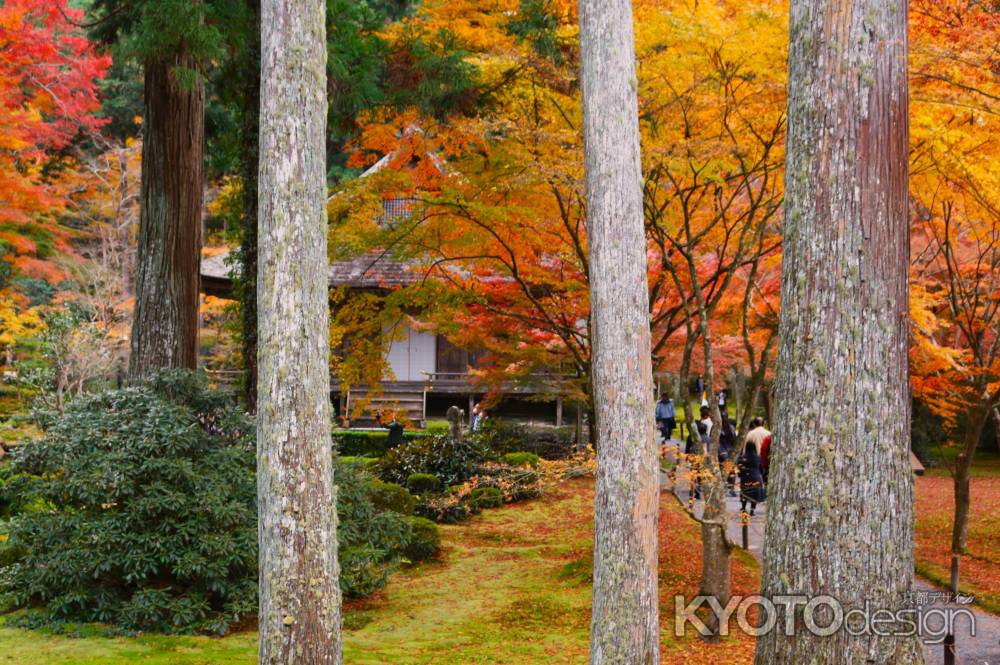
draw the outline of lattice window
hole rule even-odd
[[[390,226],[402,220],[409,218],[412,213],[414,199],[406,197],[395,197],[382,200],[382,211],[378,221],[380,225]]]

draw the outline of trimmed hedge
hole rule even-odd
[[[500,456],[510,453],[528,452],[548,460],[564,459],[572,455],[576,446],[576,432],[574,427],[531,427],[519,423],[495,419],[486,419],[481,432],[476,435],[479,440],[492,454]]]
[[[340,429],[332,432],[332,438],[335,449],[343,457],[382,457],[389,450],[388,443],[388,431],[373,431]],[[427,438],[433,436],[431,432],[407,431],[403,435],[405,440],[409,441]]]
[[[371,495],[373,504],[378,508],[395,512],[407,516],[412,515],[416,502],[415,497],[405,488],[395,483],[387,483],[373,478]]]
[[[437,476],[427,473],[413,473],[408,476],[406,482],[407,488],[418,495],[436,492],[441,488],[441,481]]]
[[[540,461],[540,457],[533,452],[518,452],[508,453],[502,456],[503,463],[515,467],[529,467],[533,469],[537,467]]]
[[[475,468],[487,459],[487,450],[479,440],[471,438],[454,440],[445,435],[435,437],[411,440],[391,450],[383,457],[378,466],[377,473],[384,480],[399,483],[406,483],[411,474],[434,474],[441,482],[441,486],[448,486],[465,482],[474,474]]]
[[[409,544],[404,553],[413,562],[421,561],[435,557],[440,549],[440,534],[438,526],[432,521],[423,517],[411,516],[406,518],[411,530],[411,536]]]

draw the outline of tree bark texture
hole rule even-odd
[[[831,595],[849,610],[870,601],[872,608],[904,608],[913,577],[913,488],[909,463],[908,296],[909,238],[908,213],[907,4],[904,0],[794,0],[791,5],[784,243],[775,426],[764,555],[763,594],[772,597],[784,594]],[[844,628],[825,638],[806,630],[799,605],[794,637],[785,637],[783,627],[757,639],[757,665],[844,664],[918,664],[924,661],[918,639],[862,634],[853,637]]]
[[[241,138],[241,166],[243,209],[243,226],[239,251],[240,270],[239,291],[241,310],[242,338],[244,370],[243,385],[244,398],[249,412],[256,413],[257,381],[257,299],[256,280],[258,264],[258,191],[260,111],[260,0],[247,0],[247,5],[255,19],[256,29],[251,35],[245,51],[242,69],[244,80]]]
[[[961,451],[956,460],[953,477],[955,508],[952,538],[952,552],[963,554],[967,551],[968,533],[968,520],[971,502],[970,474],[972,463],[986,423],[992,410],[992,404],[986,402],[969,409],[967,426]]]
[[[595,509],[594,581],[590,662],[594,664],[651,665],[659,662],[657,563],[658,469],[653,417],[653,396],[648,297],[632,11],[629,0],[582,0],[580,7],[581,68],[591,289],[592,367],[598,463]]]
[[[181,55],[151,59],[145,63],[143,141],[136,295],[131,341],[129,380],[136,381],[161,368],[195,368],[197,364],[197,346],[203,180],[204,124],[204,83],[200,75],[195,74],[193,84],[178,80],[178,71],[198,69],[191,56]]]
[[[262,47],[259,196],[258,347],[258,483],[260,563],[260,663],[268,665],[328,665],[342,662],[341,629],[341,598],[338,581],[336,518],[330,440],[329,360],[329,306],[327,286],[327,243],[325,142],[327,109],[326,78],[325,2],[321,0],[264,0],[261,5]]]

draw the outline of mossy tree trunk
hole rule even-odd
[[[261,4],[262,42],[259,197],[258,346],[258,483],[260,563],[260,663],[268,665],[329,665],[341,663],[341,598],[338,581],[336,518],[330,438],[329,362],[329,311],[327,285],[327,245],[325,140],[327,111],[326,78],[325,2],[321,0],[264,0]]]
[[[257,247],[260,95],[260,0],[247,0],[247,6],[254,18],[256,30],[252,31],[245,49],[242,66],[243,82],[241,141],[241,163],[243,223],[239,253],[239,268],[238,293],[241,309],[242,347],[244,367],[243,388],[244,397],[248,410],[253,414],[256,410],[257,384],[257,298],[256,283],[258,259]]]
[[[847,611],[865,604],[892,611],[905,607],[913,576],[913,487],[909,463],[908,290],[909,246],[908,181],[907,3],[861,0],[797,0],[791,4],[784,244],[775,425],[764,553],[763,593],[770,598],[786,594],[829,595],[839,600]],[[787,637],[782,627],[757,639],[757,665],[796,665],[814,663],[915,665],[924,662],[918,638],[849,633],[844,627],[825,638],[805,629],[801,604],[795,614],[795,636]],[[831,620],[823,611],[815,619],[823,627]],[[778,626],[784,626],[784,613],[779,611]]]
[[[653,391],[646,253],[645,247],[636,79],[631,1],[625,0],[582,0],[580,7],[581,68],[591,295],[592,373],[598,464],[596,491],[593,600],[590,663],[595,664],[652,665],[659,662],[657,565],[658,469],[653,417]]]
[[[142,172],[140,198],[140,228],[137,253],[136,297],[132,328],[129,379],[134,382],[160,368],[195,368],[197,363],[197,345],[203,181],[204,125],[204,82],[192,57],[183,54],[153,58],[145,63]]]

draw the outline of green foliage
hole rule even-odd
[[[231,32],[233,25],[245,20],[245,3],[228,0],[205,0],[201,2],[186,0],[92,0],[88,13],[95,19],[92,34],[98,40],[115,45],[116,56],[141,63],[151,58],[168,57],[182,51],[189,53],[197,60],[206,62],[226,56],[225,46],[232,43]]]
[[[949,441],[949,434],[946,428],[944,420],[935,414],[921,402],[915,399],[912,403],[911,428],[911,449],[926,466],[935,466],[940,463],[945,456],[943,448]]]
[[[9,466],[4,461],[0,460],[0,521],[10,517],[14,511],[14,507],[9,492],[5,491],[5,487],[10,478]]]
[[[345,430],[334,430],[332,438],[339,454],[343,456],[370,457],[380,457],[386,454],[388,447],[388,431],[383,431]],[[404,439],[413,440],[429,437],[429,433],[408,431],[404,433]]]
[[[357,120],[368,110],[384,107],[400,109],[417,108],[424,114],[445,117],[455,112],[469,114],[474,113],[481,96],[481,83],[476,69],[466,58],[467,54],[453,34],[446,30],[430,33],[410,25],[391,41],[383,36],[383,28],[388,21],[400,19],[408,12],[412,3],[407,0],[393,0],[382,2],[356,2],[352,0],[331,0],[327,3],[328,21],[328,73],[330,84],[338,92],[330,99],[328,125],[329,134],[328,157],[331,180],[340,182],[359,173],[346,167],[346,151],[341,148],[357,134]]]
[[[507,23],[507,33],[517,37],[519,41],[528,42],[536,53],[558,65],[563,64],[565,59],[562,50],[564,46],[558,38],[559,19],[552,6],[551,0],[520,0],[518,13]]]
[[[384,587],[389,576],[396,568],[410,540],[411,528],[402,514],[383,508],[376,499],[377,489],[371,477],[356,466],[344,464],[335,459],[334,475],[337,491],[339,560],[341,568],[340,586],[345,595],[351,597],[366,596]]]
[[[434,474],[446,486],[462,483],[472,476],[477,465],[481,464],[487,457],[487,450],[477,438],[470,438],[455,440],[447,436],[437,436],[429,438],[412,439],[386,453],[378,467],[378,475],[387,481],[403,483],[414,473]]]
[[[505,464],[516,467],[524,467],[537,468],[540,458],[538,455],[530,452],[521,451],[504,454],[501,459]]]
[[[378,458],[347,456],[342,456],[338,458],[342,464],[349,465],[354,465],[366,470],[372,471],[377,465],[379,461]]]
[[[471,492],[470,499],[479,509],[488,509],[502,506],[504,502],[504,497],[502,491],[494,487],[478,487]]]
[[[34,357],[20,364],[18,381],[20,385],[35,396],[35,406],[44,409],[62,410],[66,401],[70,400],[76,391],[72,388],[93,388],[93,383],[109,374],[115,363],[115,342],[109,338],[108,333],[95,322],[91,312],[82,305],[70,302],[60,308],[47,311],[44,315],[45,329],[32,340],[37,350]]]
[[[21,561],[4,569],[0,587],[20,607],[45,607],[30,620],[57,626],[65,622],[97,622],[113,624],[129,631],[188,632],[221,632],[255,611],[257,560],[253,425],[218,393],[207,390],[203,379],[190,373],[156,375],[147,385],[112,391],[74,401],[63,416],[53,419],[43,440],[20,448],[13,458],[6,488],[14,502],[45,501],[48,511],[23,511],[10,521],[10,545],[24,550]]]
[[[412,473],[407,477],[406,482],[407,487],[412,491],[421,495],[435,492],[439,490],[441,486],[441,482],[439,478],[433,474],[423,473]]]
[[[372,483],[372,501],[376,508],[383,510],[391,511],[404,515],[412,515],[417,500],[407,489],[396,483],[388,483],[375,479]]]
[[[110,391],[74,402],[62,417],[48,416],[46,435],[41,441],[21,447],[2,471],[4,506],[15,514],[9,523],[9,540],[0,544],[0,595],[8,594],[17,607],[40,609],[21,618],[28,625],[100,622],[128,631],[222,633],[257,610],[257,551],[254,424],[224,394],[208,390],[202,377],[187,372],[156,375],[147,385]],[[403,517],[413,510],[413,498],[402,488],[375,481],[361,464],[335,459],[341,587],[346,596],[364,596],[383,587],[410,542],[411,526]]]
[[[447,420],[427,420],[425,427],[427,433],[435,435],[447,434],[449,432],[450,426]]]
[[[43,279],[20,276],[13,280],[18,290],[28,298],[30,306],[49,305],[55,297],[58,287]]]
[[[405,551],[406,557],[414,562],[422,561],[436,556],[440,548],[440,534],[438,526],[432,521],[423,517],[411,516],[406,518],[411,528],[411,535],[410,542]]]
[[[576,433],[573,427],[554,428],[550,427],[531,427],[517,423],[498,419],[486,419],[482,431],[477,434],[478,439],[493,453],[498,455],[521,452],[529,452],[548,460],[563,459],[573,454],[576,441]]]

